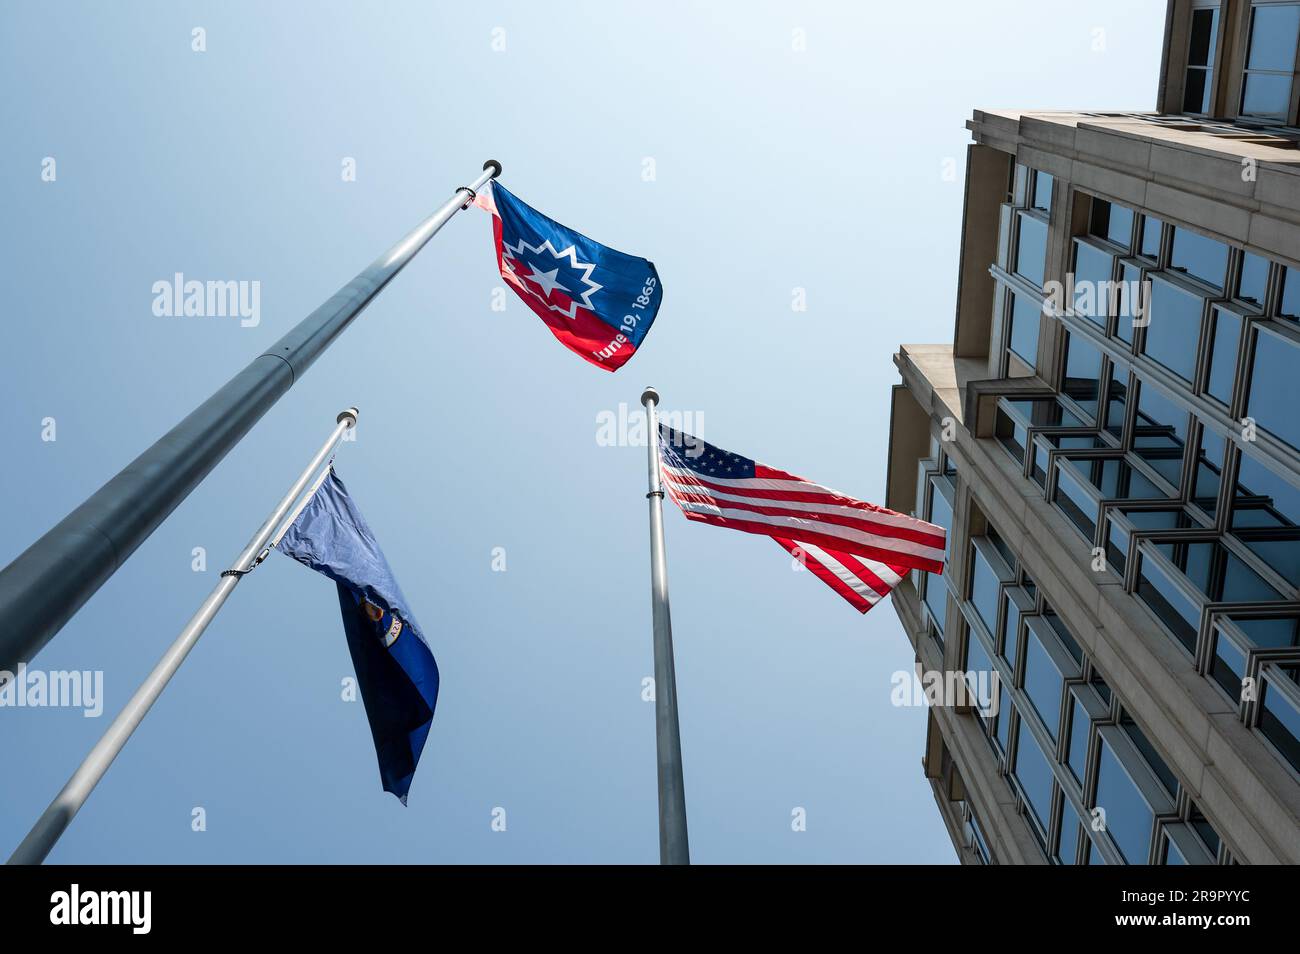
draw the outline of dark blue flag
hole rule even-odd
[[[431,725],[439,688],[439,674],[436,662],[368,525],[353,503],[343,483],[331,470],[278,543],[279,550],[336,582],[347,641],[377,753],[383,788],[406,803],[411,782]]]

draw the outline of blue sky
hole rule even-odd
[[[342,448],[337,467],[380,540],[443,672],[438,714],[406,809],[382,792],[362,707],[339,698],[350,668],[332,583],[279,556],[247,577],[49,859],[53,862],[654,862],[657,858],[653,706],[640,698],[651,660],[643,447],[600,446],[596,420],[655,383],[667,409],[700,415],[709,441],[872,501],[882,500],[895,345],[951,339],[967,119],[973,107],[1149,109],[1155,97],[1163,2],[945,2],[929,5],[844,4],[8,3],[0,7],[0,175],[5,347],[0,352],[0,563],[7,562],[475,174],[491,156],[513,193],[572,228],[656,263],[665,291],[657,324],[626,369],[609,376],[566,352],[513,294],[499,313],[489,217],[476,209],[457,216],[32,664],[41,670],[103,670],[105,716],[60,709],[0,709],[0,853],[13,849],[349,403],[362,408],[356,442]],[[951,862],[955,858],[920,769],[926,712],[890,705],[890,677],[913,657],[890,606],[860,616],[767,540],[696,525],[670,510],[666,522],[691,848],[695,862]],[[152,285],[179,272],[193,279],[261,282],[261,322],[154,316]],[[792,809],[806,810],[807,831],[791,831]],[[41,181],[43,158],[56,159],[57,180]],[[197,546],[207,548],[206,572],[190,567]],[[206,30],[206,51],[192,50],[193,28]],[[491,569],[495,547],[505,548],[506,572]]]

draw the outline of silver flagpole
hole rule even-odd
[[[500,163],[489,159],[471,185],[459,187],[449,200],[258,357],[31,546],[0,571],[0,670],[14,671],[19,662],[29,662],[265,414],[278,401],[447,221],[468,205],[482,186],[501,173]]]
[[[662,511],[663,495],[661,478],[657,412],[659,393],[652,387],[647,387],[641,397],[647,416],[648,472],[649,490],[648,494],[651,552],[651,575],[658,787],[660,863],[664,865],[683,865],[690,864],[677,698],[673,652]]]
[[[8,864],[41,864],[110,766],[243,576],[260,563],[267,554],[267,546],[281,523],[330,457],[345,432],[356,424],[357,408],[350,408],[338,414],[336,426],[329,437],[233,563],[232,568],[223,572],[218,583],[169,648],[8,860]]]

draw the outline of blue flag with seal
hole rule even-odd
[[[405,806],[415,770],[430,729],[439,690],[439,673],[436,662],[374,536],[332,467],[276,545],[280,551],[336,582],[347,642],[376,749],[383,789],[396,795]]]

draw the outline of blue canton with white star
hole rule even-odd
[[[746,479],[755,477],[755,461],[737,454],[724,450],[683,432],[660,424],[660,432],[663,444],[663,454],[670,466],[693,471],[703,477],[717,477],[727,479]]]

